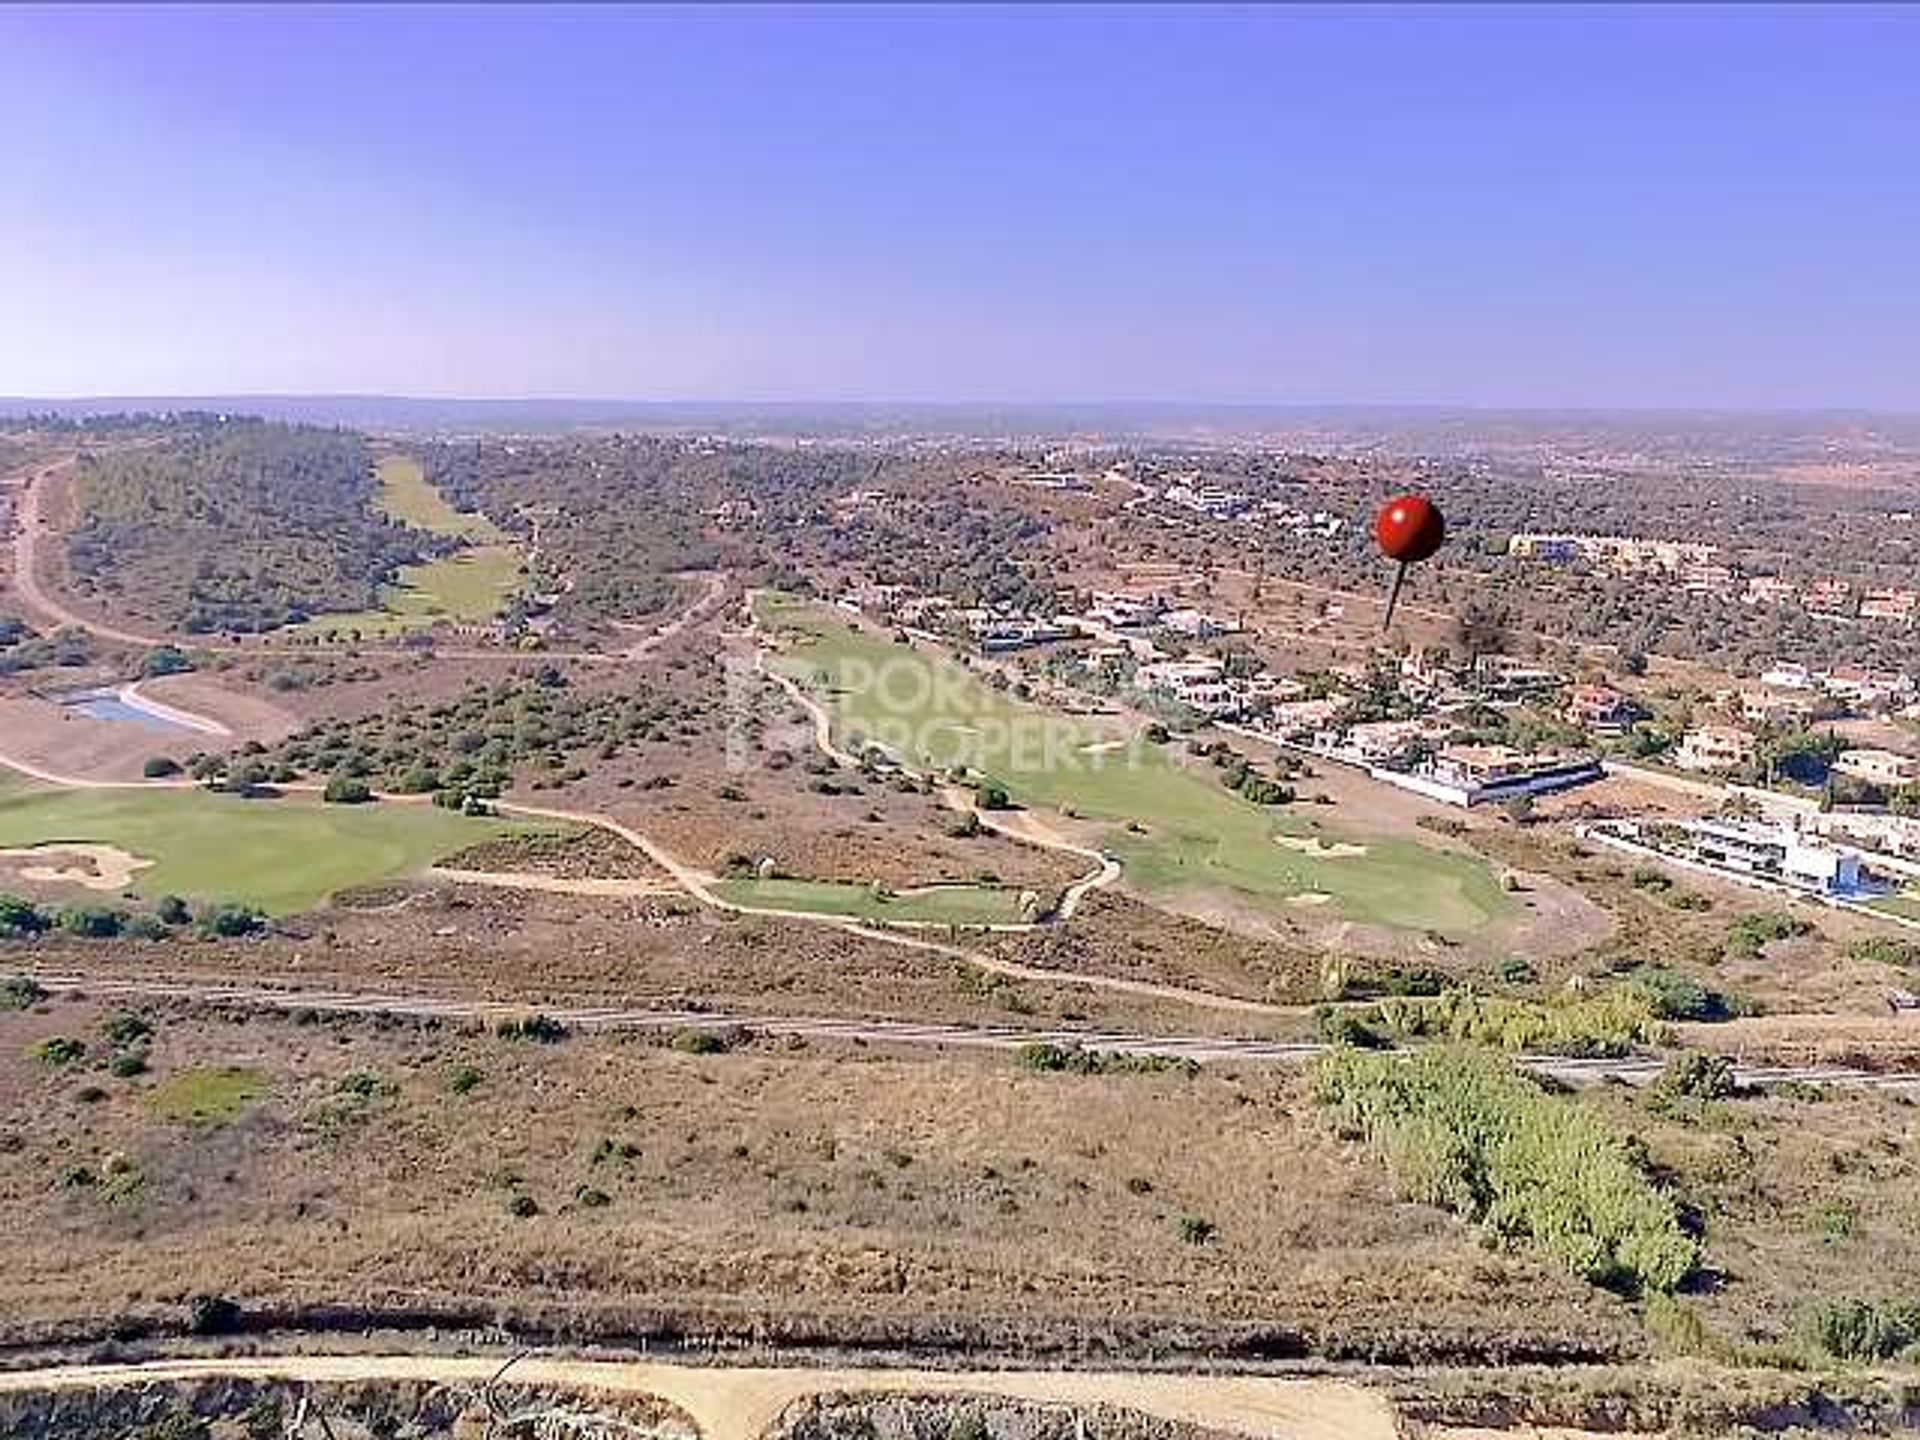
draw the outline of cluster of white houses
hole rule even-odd
[[[1777,893],[1801,895],[1838,906],[1870,910],[1879,920],[1920,929],[1920,921],[1890,905],[1888,898],[1913,889],[1920,876],[1920,820],[1883,814],[1823,813],[1807,801],[1759,792],[1742,792],[1751,813],[1738,817],[1722,814],[1679,822],[1610,819],[1580,826],[1582,836],[1608,846]]]
[[[1192,645],[1239,631],[1238,620],[1211,614],[1160,593],[1095,592],[1076,609],[1040,615],[1008,606],[965,607],[894,584],[854,587],[841,603],[892,623],[971,643],[985,654],[1000,654],[1067,641],[1089,642],[1074,651],[1078,663],[1110,688],[1130,690],[1229,729],[1363,768],[1374,777],[1451,804],[1474,805],[1571,788],[1602,776],[1598,755],[1584,749],[1524,752],[1504,746],[1455,744],[1456,712],[1474,706],[1551,705],[1568,725],[1597,740],[1624,734],[1648,714],[1631,696],[1607,684],[1580,683],[1524,657],[1485,654],[1469,664],[1434,650],[1415,650],[1401,659],[1396,688],[1416,717],[1356,723],[1351,717],[1355,698],[1371,681],[1364,671],[1333,674],[1334,690],[1311,693],[1301,681],[1191,650]],[[1759,745],[1751,724],[1808,719],[1815,702],[1873,710],[1912,701],[1915,687],[1909,676],[1844,668],[1818,672],[1782,663],[1768,670],[1759,689],[1722,696],[1727,720],[1699,724],[1686,732],[1669,758],[1677,768],[1709,774],[1735,773],[1753,766]],[[1834,771],[1890,791],[1920,784],[1920,758],[1861,746],[1842,752]]]
[[[1773,575],[1745,575],[1738,565],[1722,560],[1719,547],[1708,543],[1607,535],[1523,532],[1510,537],[1507,552],[1512,558],[1551,564],[1584,564],[1621,576],[1658,576],[1691,593],[1737,599],[1749,605],[1796,606],[1810,615],[1826,619],[1857,620],[1910,626],[1920,620],[1920,589],[1905,587],[1860,587],[1843,578],[1821,577],[1803,583]]]

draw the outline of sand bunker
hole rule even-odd
[[[1350,858],[1363,857],[1368,854],[1368,846],[1341,842],[1326,842],[1316,837],[1302,837],[1280,834],[1273,837],[1275,843],[1287,849],[1322,858]]]
[[[137,871],[151,867],[155,862],[109,845],[90,843],[61,842],[0,850],[0,860],[15,861],[71,860],[69,864],[26,864],[15,867],[22,879],[36,882],[74,884],[100,891],[119,891],[125,889]]]
[[[1289,896],[1284,903],[1296,907],[1313,907],[1330,903],[1334,897],[1328,892],[1310,891]]]

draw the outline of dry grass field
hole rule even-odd
[[[110,1010],[90,1001],[56,1001],[0,1016],[0,1091],[15,1098],[0,1117],[0,1235],[12,1255],[0,1303],[10,1341],[108,1329],[118,1318],[178,1326],[193,1295],[219,1293],[247,1306],[284,1310],[344,1300],[391,1312],[508,1318],[581,1336],[720,1330],[792,1339],[980,1345],[998,1351],[1216,1349],[1258,1354],[1630,1354],[1642,1344],[1629,1307],[1523,1258],[1488,1253],[1441,1213],[1393,1201],[1383,1174],[1325,1129],[1299,1076],[1236,1070],[1083,1076],[1026,1072],[1010,1057],[934,1057],[749,1044],[724,1054],[690,1054],[670,1043],[579,1036],[550,1045],[455,1030],[147,1010],[150,1034],[114,1044]],[[82,1059],[53,1066],[30,1052],[56,1034],[84,1042]],[[140,1053],[144,1073],[120,1076],[110,1056]],[[179,1100],[180,1087],[211,1097],[201,1115]]]

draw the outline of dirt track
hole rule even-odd
[[[707,1440],[756,1440],[796,1401],[815,1394],[852,1392],[996,1396],[1054,1405],[1122,1407],[1177,1422],[1273,1440],[1393,1440],[1398,1433],[1391,1407],[1383,1395],[1345,1382],[1250,1376],[1061,1371],[943,1371],[904,1369],[725,1368],[639,1362],[580,1361],[530,1358],[511,1367],[514,1384],[658,1395],[688,1413]],[[501,1368],[498,1359],[403,1355],[300,1355],[172,1361],[0,1373],[0,1391],[100,1388],[221,1376],[317,1383],[395,1380],[481,1385]]]

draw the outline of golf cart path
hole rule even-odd
[[[688,1414],[706,1440],[758,1440],[797,1402],[815,1394],[886,1394],[1001,1397],[1049,1406],[1121,1407],[1179,1423],[1272,1440],[1394,1440],[1398,1430],[1386,1396],[1342,1381],[1251,1376],[1094,1371],[754,1368],[528,1357],[510,1366],[511,1384],[661,1397]],[[221,1377],[315,1383],[407,1381],[484,1387],[503,1367],[496,1358],[419,1355],[295,1355],[157,1361],[124,1365],[80,1365],[0,1373],[0,1392],[84,1390]]]
[[[715,893],[717,878],[684,863],[658,842],[628,824],[602,813],[498,800],[494,807],[500,815],[538,819],[599,829],[622,839],[663,870],[680,892],[709,907],[734,913],[823,925],[884,944],[953,959],[1004,978],[1093,989],[1213,1009],[1276,1017],[1306,1015],[1311,1007],[1273,1004],[1134,979],[1031,966],[957,945],[917,938],[910,929],[947,931],[947,925],[931,922],[891,922],[884,927],[811,911],[744,905]],[[642,878],[604,880],[590,883],[510,871],[470,870],[447,875],[450,882],[509,889],[617,897],[650,896],[675,893],[659,882]],[[66,775],[0,753],[0,765],[56,787],[99,790],[194,790],[201,783],[188,777],[153,780],[110,780]],[[377,803],[428,804],[430,796],[375,792]],[[289,782],[273,787],[284,792],[315,795],[325,790],[320,782]],[[1040,928],[1034,923],[1005,923],[972,928],[1019,933]]]
[[[948,807],[960,813],[971,814],[981,826],[1018,842],[1092,861],[1095,868],[1065,888],[1052,916],[1054,924],[1070,919],[1087,893],[1116,884],[1123,872],[1118,861],[1100,851],[1068,841],[1032,812],[996,812],[980,808],[971,793],[959,785],[939,786],[937,794]],[[843,748],[833,736],[831,713],[794,680],[766,663],[769,651],[762,644],[756,651],[756,667],[804,709],[811,721],[817,748],[839,764],[859,769],[862,759]]]

